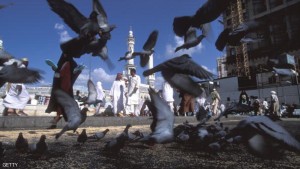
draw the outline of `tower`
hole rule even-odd
[[[128,38],[127,45],[128,43],[128,51],[131,51],[132,54],[134,51],[135,37],[134,39],[132,28],[130,27]],[[131,60],[128,60],[126,65],[125,66],[125,75],[129,76],[130,74],[130,69],[132,68],[136,68],[134,64],[134,59],[129,59]]]
[[[3,42],[1,38],[0,39],[0,50],[3,50]]]
[[[153,75],[149,75],[147,78],[147,84],[152,87],[154,87],[155,78],[155,74],[151,74]],[[148,70],[149,69],[153,68],[153,54],[151,54],[149,58],[148,66]]]

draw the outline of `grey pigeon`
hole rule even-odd
[[[218,117],[214,119],[214,121],[218,121],[222,118],[221,117],[225,116],[227,118],[228,115],[231,114],[236,113],[247,112],[245,113],[253,111],[254,109],[253,107],[245,104],[237,103],[232,103],[230,106],[223,111],[222,111]]]
[[[41,72],[42,71],[31,69],[18,67],[16,63],[13,63],[15,64],[4,66],[0,66],[0,87],[2,87],[6,82],[15,83],[35,83],[42,79]]]
[[[175,49],[175,53],[176,52],[182,49],[187,49],[197,46],[202,40],[205,36],[204,34],[203,34],[199,36],[197,36],[196,32],[196,28],[190,27],[186,33],[184,37],[184,44],[183,44]]]
[[[265,116],[251,116],[239,122],[235,128],[233,128],[227,136],[227,138],[238,136],[242,136],[243,139],[251,152],[252,152],[256,155],[267,158],[277,157],[281,155],[281,150],[287,149],[288,150],[299,153],[300,151],[300,143],[287,131],[281,126]]]
[[[49,5],[50,6],[52,11],[59,15],[69,27],[81,37],[86,38],[91,38],[98,34],[99,34],[100,31],[99,22],[103,22],[100,20],[98,20],[98,15],[100,15],[99,11],[103,9],[101,5],[101,9],[96,7],[99,7],[100,2],[99,4],[98,0],[93,0],[93,10],[90,14],[89,18],[88,18],[83,15],[71,4],[63,0],[47,0]]]
[[[190,138],[190,137],[187,131],[183,130],[185,131],[183,131],[176,136],[175,141],[181,143],[186,143]]]
[[[93,135],[88,137],[88,139],[94,139],[99,140],[105,137],[105,136],[109,130],[110,129],[106,129],[102,132],[97,132]]]
[[[148,64],[150,55],[153,54],[155,45],[157,41],[158,36],[158,32],[159,31],[155,30],[153,31],[152,31],[148,38],[143,47],[143,51],[139,52],[133,52],[132,54],[132,58],[137,57],[135,56],[140,56],[140,63],[141,67],[145,67]]]
[[[23,153],[28,151],[28,140],[24,138],[22,132],[20,132],[17,139],[15,143],[16,150],[19,152]]]
[[[82,144],[82,145],[86,142],[88,138],[86,133],[86,129],[83,129],[80,135],[78,135],[77,142]]]
[[[127,60],[133,59],[132,58],[132,51],[127,51],[123,57],[120,57],[118,61]]]
[[[126,141],[128,141],[128,131],[131,126],[132,128],[132,125],[131,124],[127,124],[123,132],[120,134],[115,138],[107,142],[104,148],[104,150],[109,152],[116,153],[120,152],[120,151],[125,145]]]
[[[259,28],[263,27],[263,25],[262,23],[257,21],[251,20],[252,21],[244,22],[241,24],[236,28],[231,31],[229,28],[224,29],[220,34],[217,40],[216,41],[215,45],[218,50],[222,51],[226,45],[235,46],[239,46],[241,43],[241,41],[245,41],[245,39],[243,39],[246,35],[254,31],[259,29]]]
[[[81,105],[86,105],[84,104],[92,105],[97,104],[102,101],[98,100],[97,99],[97,91],[95,86],[93,82],[89,79],[87,83],[88,89],[88,97],[86,99]]]
[[[65,92],[59,89],[55,91],[54,92],[54,96],[59,104],[63,107],[65,113],[64,116],[66,117],[67,121],[67,123],[63,128],[56,136],[55,138],[57,139],[65,132],[69,130],[73,130],[75,132],[80,125],[86,120],[87,114],[86,114],[88,110],[87,108],[82,108],[84,109],[80,110],[76,101],[70,96]]]
[[[176,87],[195,96],[196,97],[200,95],[203,91],[203,88],[202,88],[188,76],[181,75],[179,74],[191,75],[189,76],[194,76],[201,79],[211,79],[213,78],[213,74],[209,72],[201,66],[194,62],[189,55],[185,54],[168,60],[154,67],[143,72],[143,76],[148,76],[156,72],[161,71],[162,74],[166,81],[174,87]]]
[[[207,2],[202,5],[196,12],[193,16],[187,16],[175,17],[173,21],[173,29],[176,35],[181,37],[184,36],[190,27],[200,28],[202,24],[208,23],[218,18],[222,12],[226,9],[230,1],[231,0],[207,0]]]
[[[154,89],[150,87],[149,92],[151,100],[152,108],[148,107],[151,111],[153,116],[153,120],[150,127],[152,131],[149,136],[147,140],[145,142],[151,145],[156,143],[161,144],[172,142],[174,139],[174,130],[173,132],[174,124],[174,114],[164,100],[160,97],[158,93],[156,93]],[[151,110],[151,109],[155,109],[153,110]]]

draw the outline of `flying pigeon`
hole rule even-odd
[[[76,101],[70,96],[65,92],[59,89],[55,91],[54,92],[54,96],[59,104],[63,107],[65,114],[63,114],[66,118],[64,119],[67,119],[67,123],[63,128],[56,136],[55,138],[57,139],[65,132],[69,130],[73,130],[75,132],[80,125],[86,120],[88,108],[86,108],[86,107],[81,110],[80,110]]]
[[[181,37],[184,36],[190,27],[200,28],[202,24],[208,23],[214,20],[219,17],[222,12],[226,9],[229,4],[230,0],[209,0],[201,6],[196,12],[193,16],[187,16],[175,17],[173,21],[173,29],[176,35]]]
[[[86,133],[86,129],[83,129],[81,134],[79,135],[78,136],[77,141],[78,143],[82,143],[82,145],[86,142],[88,138]]]
[[[105,136],[109,130],[110,129],[106,129],[102,132],[97,132],[93,135],[88,137],[88,139],[94,139],[99,140],[105,137]]]
[[[282,154],[279,152],[283,149],[285,149],[299,153],[300,151],[300,143],[287,131],[281,126],[265,116],[251,116],[239,122],[235,128],[233,128],[227,136],[228,138],[238,136],[242,136],[243,141],[244,140],[250,151],[259,156],[267,158],[277,157]]]
[[[224,29],[220,34],[218,38],[215,43],[216,48],[221,51],[222,51],[227,44],[233,46],[237,46],[241,44],[241,40],[245,42],[245,38],[244,37],[248,34],[262,27],[264,25],[260,22],[251,20],[252,21],[244,22],[241,24],[236,28],[231,31],[229,28]]]
[[[182,49],[187,49],[197,46],[202,40],[205,36],[204,34],[203,34],[199,36],[197,36],[196,32],[196,28],[192,27],[190,27],[186,33],[184,37],[184,44],[183,44],[175,49],[175,53],[176,52]]]
[[[148,138],[143,141],[150,145],[152,145],[156,143],[161,144],[172,142],[174,139],[174,133],[173,129],[174,125],[174,114],[170,109],[166,102],[160,97],[158,93],[156,93],[154,89],[150,87],[148,90],[150,95],[152,107],[151,105],[149,108],[151,111],[153,116],[153,120],[150,126],[151,131],[152,131],[148,137]]]
[[[158,36],[158,32],[159,31],[155,30],[153,31],[152,31],[148,38],[143,47],[143,51],[139,52],[134,52],[132,53],[132,57],[129,59],[131,59],[137,56],[140,56],[140,63],[141,67],[145,67],[148,64],[150,55],[153,54],[155,45],[156,45],[157,40]]]
[[[209,72],[199,65],[193,61],[189,55],[185,54],[171,59],[170,59],[154,67],[143,72],[143,76],[148,76],[156,72],[161,71],[162,75],[168,83],[172,86],[189,93],[194,96],[196,97],[200,95],[203,91],[203,88],[196,83],[192,78],[186,75],[188,75],[197,77],[201,79],[211,79],[213,78],[213,74]]]
[[[114,139],[107,142],[104,148],[104,150],[109,152],[116,153],[120,152],[120,150],[124,147],[126,142],[128,139],[128,131],[131,126],[132,128],[132,125],[131,124],[127,124],[126,127],[122,133],[120,134],[115,138]]]
[[[23,152],[21,153],[27,152],[28,148],[28,140],[24,138],[22,132],[20,132],[17,139],[15,143],[15,146],[18,152]]]
[[[88,89],[88,97],[86,99],[81,105],[87,105],[85,104],[89,105],[98,104],[100,101],[101,103],[101,101],[97,99],[97,91],[95,86],[93,82],[89,79],[87,83]]]
[[[71,4],[63,0],[47,0],[49,5],[50,6],[52,11],[59,15],[69,27],[81,37],[90,39],[94,37],[95,35],[100,34],[100,38],[104,33],[109,33],[114,27],[115,26],[111,26],[111,30],[106,28],[109,26],[105,26],[105,20],[107,23],[107,17],[104,10],[102,6],[99,2],[98,0],[93,0],[93,10],[90,14],[89,18],[88,18],[83,15]],[[106,35],[104,36],[108,36],[104,38],[110,38],[110,36]]]
[[[123,57],[120,57],[118,61],[127,60],[129,60],[133,58],[132,55],[132,51],[127,51]]]

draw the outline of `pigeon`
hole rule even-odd
[[[222,116],[225,116],[227,118],[228,115],[234,113],[246,112],[250,112],[254,110],[253,107],[245,104],[238,103],[234,103],[232,104],[227,108],[223,111],[222,111],[218,117],[213,120],[215,121],[219,121]]]
[[[261,157],[270,158],[277,157],[281,155],[282,150],[286,149],[292,151],[299,153],[300,151],[300,143],[287,131],[281,126],[265,116],[250,116],[243,120],[238,123],[236,127],[232,129],[226,137],[229,138],[237,136],[242,136],[242,138],[245,142],[250,151],[251,152]]]
[[[84,102],[80,105],[86,105],[86,104],[90,106],[91,105],[98,104],[100,101],[101,103],[101,101],[97,99],[97,91],[95,86],[93,82],[89,79],[87,83],[88,89],[88,96],[85,101],[82,101]]]
[[[200,106],[198,111],[196,112],[196,116],[197,122],[198,120],[200,124],[204,124],[211,118],[211,114],[209,110],[210,109],[206,109],[202,106]]]
[[[107,142],[106,143],[105,148],[104,146],[104,150],[109,152],[116,153],[120,152],[120,150],[124,147],[126,142],[128,139],[128,131],[131,126],[132,128],[132,125],[131,124],[127,124],[126,127],[122,133],[120,134],[115,138],[114,139]]]
[[[184,37],[184,44],[176,48],[175,51],[176,52],[182,49],[187,49],[197,46],[202,40],[205,36],[204,34],[203,34],[199,36],[197,36],[196,32],[196,28],[192,27],[190,27],[186,33]]]
[[[204,69],[203,67],[194,62],[188,54],[183,54],[183,55],[170,59],[156,66],[151,69],[145,70],[143,73],[144,76],[148,76],[156,72],[161,71],[162,75],[165,79],[171,86],[176,87],[196,97],[200,95],[203,91],[203,90],[197,83],[193,81],[190,77],[181,75],[179,74],[184,74],[193,76],[197,77],[201,79],[211,79],[213,78],[213,74]],[[197,90],[196,92],[192,90]]]
[[[24,138],[22,132],[20,132],[17,139],[15,143],[16,150],[19,152],[23,153],[28,151],[28,140]]]
[[[1,141],[0,142],[0,161],[5,155],[6,149],[3,148],[3,145]]]
[[[83,15],[71,4],[63,0],[47,0],[49,5],[50,6],[52,11],[59,15],[70,28],[80,36],[78,37],[92,39],[95,35],[100,34],[100,38],[102,35],[102,33],[105,33],[109,31],[103,26],[103,22],[107,21],[106,15],[101,4],[100,4],[98,0],[93,0],[93,10],[90,14],[89,18],[88,18]],[[106,35],[107,37],[109,38],[111,37]]]
[[[133,59],[132,58],[132,51],[127,51],[123,57],[120,57],[118,61],[127,60]]]
[[[200,28],[202,24],[208,23],[218,18],[222,12],[226,9],[229,4],[230,0],[209,0],[201,6],[196,12],[193,16],[187,16],[175,17],[173,21],[173,31],[174,31],[176,35],[181,37],[184,36],[190,27]]]
[[[176,136],[175,141],[181,143],[186,143],[190,138],[190,137],[187,131],[183,130],[185,131],[183,131]]]
[[[231,31],[229,28],[224,29],[220,34],[218,38],[215,43],[216,48],[220,51],[222,51],[227,44],[233,46],[238,46],[242,43],[240,42],[243,41],[245,42],[246,39],[244,37],[248,34],[262,27],[264,25],[260,22],[251,20],[252,21],[244,22],[241,24],[236,28]]]
[[[81,110],[80,110],[76,101],[70,96],[65,92],[59,89],[58,88],[55,92],[54,90],[54,96],[59,104],[63,107],[65,113],[63,115],[67,121],[67,123],[63,128],[56,136],[55,138],[57,139],[65,132],[69,130],[73,130],[75,132],[80,125],[86,120],[88,108],[86,108],[86,107]]]
[[[88,137],[88,139],[94,139],[99,140],[105,137],[105,136],[109,130],[110,129],[107,129],[102,132],[97,132],[93,135]]]
[[[45,143],[46,137],[45,135],[41,135],[39,142],[36,144],[36,148],[35,153],[39,155],[43,155],[44,153],[48,151],[48,146],[46,142]]]
[[[86,129],[83,129],[81,134],[79,135],[78,136],[77,141],[78,143],[82,143],[82,145],[86,142],[88,138],[86,133]]]
[[[145,139],[143,139],[143,142],[148,143],[146,144],[152,145],[156,143],[161,144],[172,142],[174,139],[174,133],[173,129],[174,125],[174,114],[170,109],[166,102],[160,97],[158,93],[156,93],[154,89],[150,87],[148,90],[150,95],[152,107],[151,105],[149,108],[151,111],[153,116],[153,120],[150,126],[151,131],[152,131],[149,136]]]
[[[153,31],[152,31],[148,38],[143,47],[143,51],[141,52],[134,52],[132,53],[132,57],[129,59],[131,59],[137,56],[140,56],[140,63],[141,67],[145,67],[148,64],[150,55],[152,55],[153,54],[155,45],[157,41],[158,36],[158,32],[159,31],[155,30]]]

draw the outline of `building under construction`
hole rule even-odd
[[[226,11],[223,13],[224,28],[229,28],[233,29],[244,22],[254,20],[263,23],[265,25],[256,31],[246,35],[247,38],[256,39],[250,43],[241,43],[240,46],[226,46],[226,57],[219,60],[218,67],[222,67],[220,63],[226,64],[224,65],[226,72],[218,73],[224,77],[224,73],[227,74],[227,77],[234,76],[239,76],[239,86],[242,88],[257,87],[257,74],[268,72],[272,72],[273,67],[280,68],[285,68],[292,69],[299,73],[300,44],[300,11],[300,0],[232,0]],[[277,81],[272,81],[274,75],[270,73],[267,78],[268,83],[272,83]],[[298,84],[298,80],[292,82]],[[295,79],[299,79],[296,76]]]

